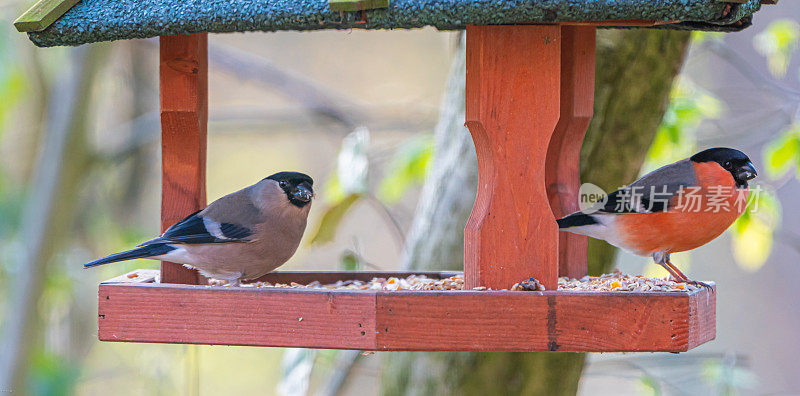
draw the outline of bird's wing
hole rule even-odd
[[[203,215],[203,211],[198,211],[171,226],[159,237],[143,243],[140,246],[159,243],[198,244],[221,243],[249,242],[254,231],[245,226],[215,220]]]
[[[677,196],[684,189],[697,185],[693,163],[688,159],[664,166],[649,173],[627,186],[607,195],[607,199],[601,201],[593,208],[595,212],[613,214],[638,213],[650,213],[667,211],[676,201]]]

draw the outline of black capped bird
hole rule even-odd
[[[226,280],[233,286],[238,286],[242,280],[252,280],[270,272],[285,263],[296,252],[306,227],[308,215],[314,195],[312,178],[305,174],[297,172],[280,172],[263,179],[256,184],[222,197],[171,226],[160,236],[140,244],[137,248],[98,259],[84,264],[84,268],[133,259],[144,258],[174,262],[190,268],[197,268],[205,277]]]
[[[670,254],[694,249],[711,241],[721,234],[744,212],[749,194],[748,181],[754,178],[757,173],[750,159],[739,150],[721,147],[704,150],[690,157],[662,167],[649,173],[627,186],[609,194],[588,209],[574,213],[557,220],[559,229],[604,240],[610,244],[637,255],[650,256],[679,282],[708,285],[690,280],[670,262]]]

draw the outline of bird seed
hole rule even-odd
[[[405,277],[374,278],[370,281],[354,280],[341,280],[334,283],[324,284],[318,281],[305,284],[293,282],[287,284],[283,283],[258,282],[242,284],[243,287],[276,288],[340,290],[416,291],[425,291],[430,290],[437,291],[464,290],[464,278],[462,273],[454,276],[442,279],[430,278],[424,275],[412,275]],[[585,276],[580,279],[574,279],[563,277],[558,279],[558,291],[593,292],[624,291],[639,292],[681,292],[694,291],[700,287],[691,284],[681,283],[662,278],[651,278],[638,275],[632,276],[617,271],[599,276]],[[517,283],[509,290],[516,291],[544,291],[545,287],[536,279],[531,278],[525,281]],[[217,286],[228,286],[226,281],[210,279],[208,285]],[[471,289],[478,291],[488,290],[492,289],[482,286]]]

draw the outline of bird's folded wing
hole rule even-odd
[[[147,241],[140,245],[149,245],[157,243],[203,244],[214,243],[225,243],[246,242],[250,241],[253,233],[251,229],[245,226],[230,223],[218,222],[204,216],[199,211],[190,215],[168,228],[160,237]]]
[[[649,173],[627,186],[608,194],[607,199],[599,202],[593,209],[598,212],[613,214],[638,213],[651,213],[667,211],[676,203],[679,195],[696,185],[696,180],[693,165],[689,160],[683,160],[663,167]]]

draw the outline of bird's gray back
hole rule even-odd
[[[213,202],[199,214],[217,222],[222,223],[238,224],[247,226],[264,222],[266,219],[261,210],[257,207],[252,198],[252,190],[257,187],[254,185],[224,196]]]
[[[667,186],[668,191],[673,194],[677,192],[681,187],[692,186],[697,184],[693,163],[690,159],[684,159],[657,169],[648,173],[632,183],[629,187],[639,187],[648,192],[650,191],[651,187],[661,191],[662,186]]]

